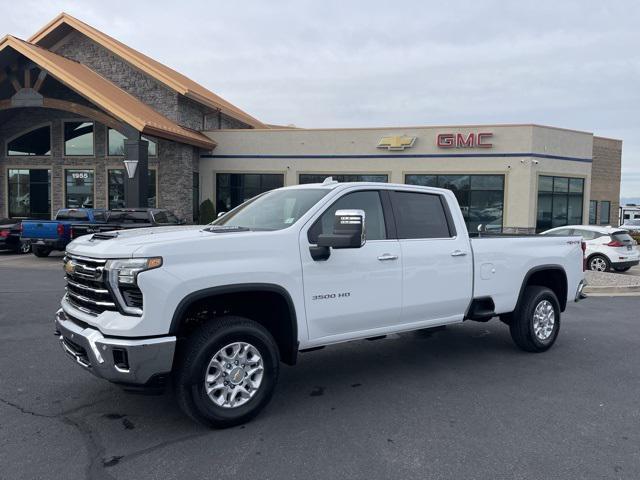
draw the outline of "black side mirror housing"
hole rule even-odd
[[[318,236],[317,247],[328,247],[337,249],[354,248],[360,248],[366,243],[365,230],[365,212],[362,210],[338,210],[335,214],[334,228],[332,234],[322,234]]]

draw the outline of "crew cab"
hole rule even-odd
[[[54,250],[64,251],[71,238],[71,225],[80,222],[88,223],[101,221],[105,221],[105,209],[78,208],[66,208],[58,210],[53,220],[24,220],[22,223],[21,240],[25,242],[30,242],[34,255],[41,257],[46,257]]]
[[[282,188],[258,195],[206,226],[185,226],[110,232],[84,236],[68,244],[64,265],[68,287],[55,318],[56,331],[63,348],[72,360],[93,374],[121,385],[154,387],[172,381],[180,407],[194,420],[213,427],[225,427],[250,420],[272,397],[281,362],[294,365],[299,353],[346,341],[380,338],[389,334],[499,317],[508,326],[515,345],[528,352],[543,352],[553,345],[559,333],[561,314],[570,302],[580,300],[584,283],[583,250],[579,236],[486,236],[471,239],[454,194],[448,190],[415,186],[373,183],[338,183],[328,179],[323,183]]]
[[[166,209],[156,208],[120,208],[107,211],[105,221],[97,223],[80,223],[71,225],[71,238],[74,239],[80,236],[88,234],[135,228],[156,227],[161,226],[178,225],[184,223],[180,220],[170,211]]]

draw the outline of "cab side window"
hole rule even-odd
[[[313,225],[308,231],[308,239],[310,244],[316,244],[319,234],[331,234],[333,231],[336,210],[349,209],[359,209],[365,211],[365,228],[367,240],[381,240],[387,238],[382,204],[380,199],[380,195],[378,191],[360,191],[347,194],[342,197],[332,204]]]
[[[444,201],[440,195],[434,194],[411,192],[399,192],[393,192],[392,199],[393,210],[395,216],[398,239],[451,238],[454,234],[445,211]]]

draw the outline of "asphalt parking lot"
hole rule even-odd
[[[63,354],[53,334],[53,315],[63,291],[60,257],[40,258],[0,254],[0,479],[119,479],[252,478],[256,479],[319,478],[564,479],[640,479],[640,297],[592,298],[571,306],[564,316],[559,340],[551,351],[539,355],[522,353],[513,346],[506,327],[499,322],[469,323],[440,331],[408,334],[373,342],[356,342],[302,355],[297,367],[284,367],[274,400],[260,416],[250,424],[222,431],[211,431],[190,422],[177,408],[171,395],[147,396],[129,394],[82,371]]]

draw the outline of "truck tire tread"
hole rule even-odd
[[[520,349],[528,352],[539,353],[547,350],[554,344],[559,332],[560,324],[560,308],[558,299],[554,292],[550,289],[546,287],[532,285],[526,287],[522,297],[512,315],[509,316],[509,327],[511,336],[514,342]],[[550,341],[542,342],[536,338],[533,329],[533,319],[534,311],[539,302],[545,299],[549,300],[553,305],[555,312],[555,326]]]
[[[214,428],[225,428],[247,422],[258,414],[271,399],[278,376],[280,359],[275,341],[267,329],[255,321],[242,317],[229,315],[216,318],[201,325],[183,340],[176,353],[176,366],[174,383],[176,399],[182,411],[189,417],[199,423]],[[202,361],[209,362],[211,356],[209,352],[215,353],[223,344],[247,336],[262,344],[260,352],[265,362],[265,376],[260,391],[244,406],[225,411],[199,398],[203,394],[200,390],[202,383]]]

